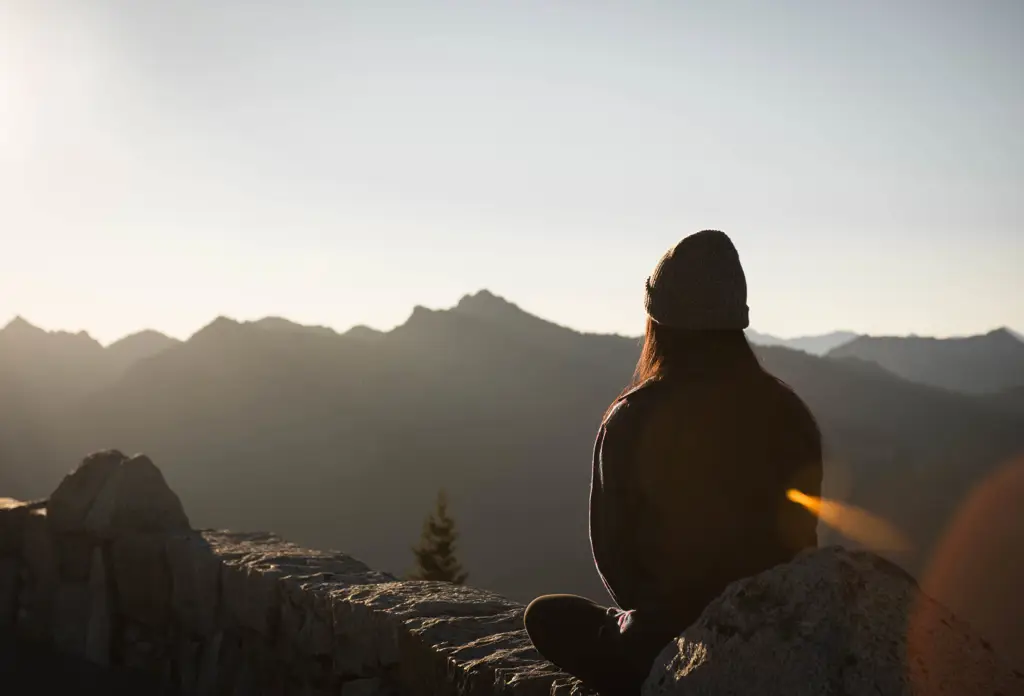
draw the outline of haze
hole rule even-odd
[[[640,333],[642,281],[664,249],[685,233],[713,226],[733,235],[747,268],[754,328],[784,336],[847,329],[863,333],[976,334],[1004,324],[1024,329],[1024,299],[1019,278],[1024,252],[1024,79],[1024,5],[1018,2],[550,2],[432,3],[71,0],[3,0],[0,20],[0,324],[17,313],[48,329],[87,330],[105,343],[146,326],[183,338],[221,313],[244,320],[272,314],[343,329],[361,323],[385,329],[405,320],[413,305],[450,306],[462,295],[485,286],[554,321],[587,331]]]

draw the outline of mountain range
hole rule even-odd
[[[799,337],[787,339],[749,329],[746,333],[749,341],[757,345],[785,347],[815,355],[822,355],[857,338],[858,334],[848,331],[837,331],[824,334]]]
[[[992,394],[1024,386],[1024,342],[1009,329],[1001,328],[979,336],[941,339],[914,336],[906,337],[882,337],[860,336],[829,351],[828,356],[836,358],[852,358],[873,362],[906,379],[950,390],[978,394]]]
[[[592,446],[602,411],[629,380],[640,347],[637,337],[580,333],[528,314],[512,303],[483,290],[442,311],[417,306],[404,324],[386,333],[360,326],[343,334],[274,317],[250,323],[220,317],[183,342],[146,331],[104,348],[84,334],[48,333],[17,319],[0,332],[0,495],[31,498],[45,495],[84,453],[104,447],[146,452],[160,466],[197,526],[271,530],[306,545],[344,550],[381,569],[405,572],[424,517],[443,486],[461,533],[459,551],[472,583],[523,600],[544,592],[576,592],[606,602],[587,544],[587,502]],[[867,340],[843,334],[797,346],[761,345],[756,348],[763,365],[798,391],[818,419],[826,441],[825,495],[881,516],[913,541],[910,551],[889,556],[926,580],[932,560],[950,544],[969,493],[983,487],[1024,448],[1024,390],[1015,367],[1019,349],[1007,344],[1008,331],[998,331],[960,343],[906,339]],[[990,592],[965,595],[942,585],[942,597],[1013,654],[1024,656],[1024,620]],[[1024,585],[1024,566],[1018,551],[1024,528],[1020,514],[995,515],[977,544],[996,551],[1009,586]],[[822,526],[822,542],[843,541],[833,529]],[[967,549],[963,563],[983,574],[992,569],[970,563]]]

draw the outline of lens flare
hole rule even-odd
[[[791,489],[787,491],[788,499],[806,508],[822,521],[849,539],[871,550],[893,552],[904,552],[910,549],[909,540],[891,524],[866,510],[832,500],[808,495],[796,489]]]

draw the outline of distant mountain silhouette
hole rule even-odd
[[[344,336],[361,340],[375,340],[385,335],[385,332],[380,331],[363,325],[358,325],[353,327],[344,333]]]
[[[85,332],[72,333],[61,331],[48,332],[29,323],[20,316],[0,330],[0,372],[21,383],[31,396],[33,402],[56,408],[75,401],[116,379],[129,368],[180,343],[180,341],[151,330],[135,333],[104,347]]]
[[[791,348],[815,355],[823,355],[835,348],[851,341],[859,335],[848,331],[836,331],[821,335],[815,335],[786,339],[767,334],[760,333],[752,329],[746,331],[748,340],[757,345],[768,346],[779,346]]]
[[[59,449],[59,434],[66,419],[65,411],[99,389],[110,384],[118,375],[117,350],[112,360],[101,344],[85,333],[48,332],[18,317],[0,329],[0,486],[9,485],[14,492],[36,484],[38,477],[33,468],[54,460]]]
[[[379,568],[400,572],[410,566],[410,551],[439,488],[445,488],[460,534],[460,558],[475,583],[522,600],[543,592],[576,592],[605,600],[587,542],[587,503],[592,449],[601,413],[629,379],[640,347],[637,337],[581,334],[537,317],[483,290],[442,311],[417,307],[406,322],[392,331],[268,330],[267,324],[218,318],[189,338],[140,361],[90,391],[66,389],[62,405],[39,412],[14,409],[16,428],[0,423],[0,494],[27,497],[44,496],[83,453],[108,446],[149,453],[181,496],[194,525],[273,531],[308,545],[345,550]],[[914,540],[914,552],[894,559],[919,573],[968,492],[1024,447],[1024,415],[1000,402],[911,383],[874,364],[854,359],[827,359],[780,347],[759,347],[762,362],[806,399],[822,426],[827,445],[826,493],[883,515]],[[1010,635],[1012,612],[967,607],[990,636]],[[42,373],[56,350],[18,352],[16,365],[3,360],[4,371]],[[65,364],[63,378],[75,383],[76,365],[88,372],[88,360]],[[33,396],[34,382],[20,382],[23,395]]]
[[[275,331],[317,333],[324,335],[334,335],[338,333],[329,327],[319,326],[302,325],[280,317],[267,317],[262,319],[252,322],[253,325],[265,330]]]
[[[912,336],[908,337],[860,337],[829,352],[829,358],[854,358],[875,362],[891,372],[912,381],[966,393],[991,394],[1024,385],[1024,343],[1005,327],[979,336],[942,339]]]
[[[993,397],[994,402],[1004,407],[1024,414],[1024,386],[1020,386],[997,393]]]
[[[153,356],[180,343],[178,340],[152,330],[144,330],[125,337],[113,343],[106,347],[107,356],[116,366],[116,371],[123,371],[140,361]]]

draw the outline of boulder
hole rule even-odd
[[[16,556],[20,554],[25,525],[28,517],[32,512],[45,507],[45,501],[40,501],[29,503],[9,498],[0,498],[0,558],[7,556]]]
[[[874,554],[832,547],[808,552],[792,562],[730,585],[657,659],[642,692],[644,696],[816,695],[825,694],[907,696],[990,694],[1024,694],[1024,675],[1003,663],[988,644],[942,606],[922,593],[914,579],[900,568]]]
[[[51,614],[55,593],[60,580],[58,559],[52,536],[49,532],[46,509],[32,509],[24,520],[20,554],[25,572],[25,579],[19,590],[19,608],[17,622],[20,630],[26,635],[35,639],[44,638],[50,630]]]
[[[331,592],[336,648],[335,673],[354,674],[394,669],[405,693],[415,696],[452,693],[473,696],[512,694],[519,696],[550,696],[557,678],[565,676],[555,666],[541,659],[522,627],[522,606],[484,590],[438,582],[413,581],[377,583],[336,588]]]
[[[341,696],[391,696],[395,692],[390,689],[378,678],[365,678],[351,681],[344,684],[341,689]]]
[[[109,585],[102,551],[98,548],[93,550],[89,577],[90,611],[85,643],[85,657],[94,664],[109,665],[112,628],[109,603]]]
[[[184,630],[193,636],[211,636],[218,630],[221,560],[213,551],[209,543],[198,533],[171,536],[166,539],[166,556],[171,577],[171,603],[175,617]]]
[[[172,578],[164,552],[164,538],[153,534],[126,533],[113,540],[110,546],[110,568],[117,598],[117,610],[122,616],[150,627],[160,629],[167,625],[170,612],[172,593]]]
[[[0,635],[12,628],[16,623],[19,577],[21,569],[18,559],[0,557]]]
[[[77,468],[66,476],[52,495],[48,504],[48,514],[51,528],[58,532],[70,532],[83,530],[85,519],[100,492],[126,459],[125,455],[116,450],[108,450],[91,454],[84,459]]]
[[[141,455],[129,458],[115,449],[92,454],[84,459],[77,469],[65,477],[51,497],[48,506],[49,523],[52,531],[63,534],[84,532],[104,539],[123,531],[150,533],[166,533],[187,531],[190,526],[179,498],[169,487],[160,471],[147,456]]]

